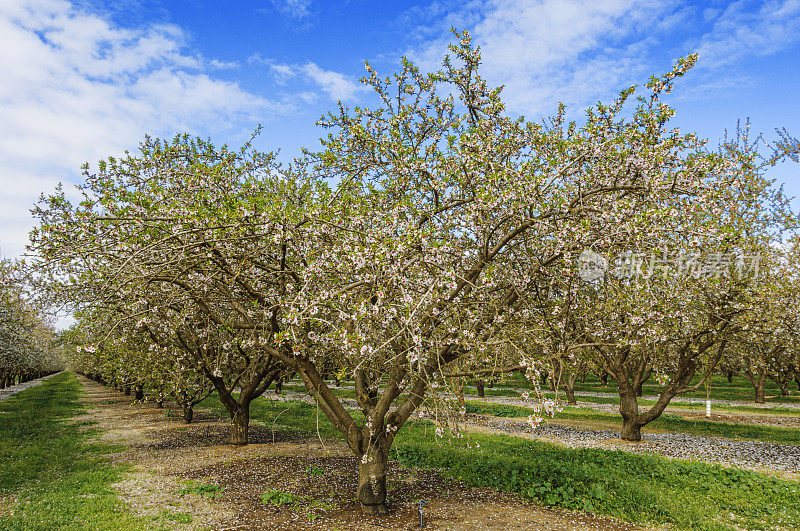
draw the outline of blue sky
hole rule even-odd
[[[678,84],[670,102],[679,110],[675,124],[715,141],[739,119],[750,118],[754,129],[772,138],[775,127],[783,127],[800,136],[800,0],[719,2],[693,2],[674,0],[564,0],[370,1],[269,0],[226,2],[203,0],[1,0],[0,11],[0,254],[9,257],[21,255],[31,223],[29,210],[41,192],[51,190],[59,182],[78,182],[81,163],[135,148],[144,135],[168,136],[183,131],[236,145],[246,139],[259,123],[265,128],[256,145],[263,149],[279,149],[286,158],[298,153],[301,146],[314,147],[322,132],[313,123],[340,100],[351,106],[375,103],[359,82],[366,59],[382,73],[393,73],[401,56],[408,55],[426,69],[436,69],[442,58],[453,26],[470,31],[484,52],[485,75],[493,85],[504,84],[509,111],[535,120],[551,114],[560,100],[566,103],[573,118],[580,119],[584,108],[599,100],[608,101],[623,88],[668,70],[677,57],[698,51],[700,64]],[[773,172],[790,194],[800,196],[799,165],[785,164]]]

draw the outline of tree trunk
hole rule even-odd
[[[604,373],[601,374],[600,379],[601,383],[605,386],[608,385],[608,374],[604,372]]]
[[[759,404],[765,404],[765,393],[766,373],[759,375],[759,376],[755,383],[755,402]]]
[[[476,386],[478,397],[482,397],[481,398],[485,397],[485,385],[483,380],[479,380],[477,381],[476,382]]]
[[[364,514],[377,515],[384,515],[388,513],[388,508],[386,504],[386,481],[387,457],[378,444],[378,449],[373,448],[367,457],[362,456],[359,462],[357,496]]]
[[[640,441],[642,437],[641,434],[641,427],[635,418],[625,417],[623,415],[623,424],[621,432],[621,439],[628,441]]]
[[[232,419],[233,422],[230,437],[230,444],[237,445],[246,445],[248,441],[249,415],[249,407],[239,407],[233,412]]]
[[[566,382],[564,387],[567,398],[567,404],[573,406],[577,405],[577,403],[574,392],[574,381],[572,385]]]
[[[621,439],[629,441],[641,441],[641,429],[642,425],[639,418],[638,403],[634,388],[629,388],[624,390],[620,389],[620,412],[623,419],[623,424],[621,434]]]
[[[131,387],[129,386],[125,386],[124,391],[124,395],[126,396],[130,396],[131,394]]]
[[[188,424],[192,422],[193,418],[193,406],[191,405],[187,405],[183,407],[183,416],[184,422]]]
[[[466,411],[466,406],[464,394],[464,382],[462,378],[457,390],[457,397],[459,405],[459,414]]]
[[[142,401],[144,398],[144,393],[142,388],[137,386],[135,392],[135,400],[138,401]]]
[[[563,385],[567,399],[567,404],[573,406],[577,405],[577,404],[574,392],[575,384],[578,377],[578,371],[574,369],[566,371],[566,377],[564,378]]]

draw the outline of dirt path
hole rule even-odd
[[[174,529],[208,528],[217,530],[284,529],[419,529],[419,515],[416,500],[424,500],[425,529],[547,529],[552,530],[635,529],[629,525],[591,515],[539,507],[510,494],[470,487],[441,477],[435,471],[407,469],[392,462],[388,484],[392,514],[381,518],[362,516],[355,498],[355,458],[340,441],[321,441],[303,434],[252,427],[253,443],[241,448],[227,445],[228,425],[206,412],[197,411],[197,422],[186,426],[178,418],[148,404],[131,404],[130,398],[82,377],[90,418],[98,423],[102,440],[124,445],[127,449],[111,456],[114,461],[135,465],[126,480],[116,485],[121,496],[135,512],[174,522]],[[270,488],[296,496],[295,502],[288,505],[264,505],[260,496]],[[216,485],[224,489],[211,499],[188,492],[193,485]]]
[[[0,390],[0,400],[4,400],[17,393],[24,390],[36,385],[51,377],[55,376],[61,372],[59,372],[40,378],[28,381],[18,385],[10,386]]]

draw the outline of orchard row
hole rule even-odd
[[[799,249],[791,234],[798,220],[764,171],[800,151],[797,140],[782,132],[774,145],[749,136],[746,128],[713,149],[697,136],[668,127],[675,110],[662,101],[697,59],[690,55],[640,89],[625,89],[613,103],[590,108],[582,125],[567,121],[562,107],[546,122],[532,122],[505,112],[500,89],[490,88],[479,74],[480,53],[462,33],[439,71],[427,75],[407,60],[397,74],[382,78],[368,64],[365,82],[376,94],[373,108],[341,106],[318,123],[329,132],[318,152],[307,151],[291,164],[278,164],[275,154],[254,149],[252,141],[237,150],[180,134],[172,140],[144,139],[139,152],[86,167],[78,199],[62,190],[41,199],[31,245],[38,282],[51,303],[71,308],[79,322],[70,332],[73,367],[115,384],[148,390],[159,400],[171,394],[187,411],[213,389],[232,416],[232,443],[246,444],[250,402],[276,383],[296,373],[359,459],[359,497],[365,512],[385,513],[387,458],[396,432],[423,408],[447,415],[447,390],[462,378],[491,378],[514,370],[527,373],[535,391],[544,372],[571,379],[589,366],[614,378],[620,389],[623,439],[638,440],[641,427],[658,417],[673,397],[697,389],[720,366],[757,377],[797,372]],[[644,254],[661,257],[693,256],[714,261],[715,268],[660,267],[657,274],[611,274],[603,266]],[[353,380],[360,414],[353,415],[326,382],[332,378]],[[651,376],[662,384],[656,405],[640,412],[636,393]]]

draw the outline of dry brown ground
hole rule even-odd
[[[355,459],[343,443],[333,440],[319,440],[300,433],[270,430],[256,425],[252,429],[252,444],[238,448],[227,444],[228,423],[206,412],[197,411],[195,424],[186,425],[176,416],[168,417],[165,410],[146,404],[131,404],[131,398],[81,377],[91,419],[97,422],[101,440],[124,445],[127,449],[111,456],[114,461],[134,464],[134,470],[115,487],[132,510],[140,514],[158,516],[176,529],[254,530],[259,529],[419,529],[419,515],[416,500],[424,500],[425,529],[531,529],[536,530],[635,529],[630,525],[591,515],[539,507],[513,495],[488,489],[471,488],[428,470],[408,469],[392,462],[389,477],[391,514],[385,517],[362,516],[356,501]],[[260,496],[270,488],[298,496],[298,502],[290,505],[264,505]],[[218,485],[224,489],[212,499],[185,492],[190,483]],[[310,466],[323,474],[307,475]],[[191,524],[177,523],[191,515]]]

